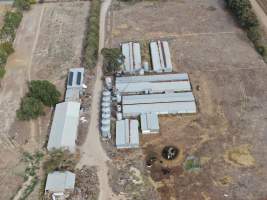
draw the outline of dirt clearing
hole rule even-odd
[[[86,20],[89,10],[89,2],[70,2],[68,3],[58,3],[34,5],[30,11],[24,13],[24,17],[18,30],[16,39],[14,43],[15,53],[10,56],[6,68],[7,72],[2,82],[2,87],[0,92],[1,116],[1,130],[0,134],[2,146],[0,153],[1,157],[6,157],[6,159],[0,161],[0,166],[1,172],[0,177],[1,179],[0,190],[2,194],[0,199],[8,199],[15,194],[18,188],[23,181],[23,166],[20,161],[20,156],[23,151],[28,151],[32,152],[43,147],[47,137],[51,114],[50,110],[47,110],[47,115],[31,123],[19,122],[15,120],[15,111],[19,108],[20,98],[26,93],[26,82],[31,79],[45,79],[50,81],[55,84],[64,96],[64,87],[68,69],[72,67],[79,67],[81,60],[82,42],[86,25]]]
[[[178,0],[163,2],[144,2],[132,4],[114,2],[110,20],[112,24],[110,29],[109,46],[116,47],[122,42],[132,40],[142,41],[153,39],[167,39],[171,47],[172,61],[176,72],[188,72],[199,109],[197,115],[173,116],[160,116],[160,134],[155,136],[147,136],[141,138],[142,152],[135,151],[126,156],[121,155],[122,161],[113,160],[118,170],[123,167],[124,163],[128,163],[127,168],[131,166],[138,166],[142,176],[154,179],[152,183],[162,199],[221,200],[225,199],[234,200],[240,199],[245,200],[264,200],[267,196],[267,165],[266,150],[267,111],[266,106],[267,92],[265,81],[267,74],[267,66],[255,50],[243,31],[238,27],[230,14],[225,8],[224,0],[196,0],[182,1]],[[162,150],[166,145],[176,146],[181,151],[174,161],[165,161],[161,155]],[[146,167],[146,158],[151,155],[155,156],[156,160],[150,169]],[[196,166],[186,162],[193,157],[197,162]],[[113,158],[117,158],[116,154],[109,153]],[[118,192],[124,189],[113,188]],[[138,164],[132,160],[140,159]],[[122,175],[126,171],[119,171]],[[112,172],[119,176],[117,171]],[[138,188],[134,191],[138,193]]]

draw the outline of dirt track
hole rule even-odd
[[[267,33],[267,16],[263,9],[262,8],[258,3],[257,0],[250,0],[251,3],[254,10],[256,14],[263,26],[266,33]]]

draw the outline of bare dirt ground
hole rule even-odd
[[[266,108],[267,90],[265,86],[265,81],[267,73],[267,66],[256,52],[244,33],[236,24],[224,6],[223,0],[194,0],[184,1],[179,0],[175,1],[153,2],[145,2],[129,4],[114,2],[110,20],[112,24],[109,40],[109,46],[118,47],[120,42],[132,40],[168,39],[171,47],[172,60],[176,71],[189,73],[199,110],[196,115],[176,116],[161,116],[160,121],[161,134],[157,136],[148,136],[141,139],[142,149],[128,152],[119,152],[107,144],[106,149],[113,160],[112,165],[116,167],[110,169],[110,181],[120,176],[118,183],[123,184],[123,180],[132,180],[131,176],[124,174],[132,167],[139,169],[144,180],[150,180],[150,176],[155,180],[144,182],[154,185],[162,199],[220,200],[224,199],[235,200],[263,200],[267,198],[267,156],[266,139],[267,121]],[[173,161],[165,161],[161,156],[161,150],[166,145],[175,145],[181,150],[177,159]],[[184,169],[184,162],[187,157],[192,155],[200,159],[201,169],[197,172],[190,172]],[[125,191],[132,194],[128,199],[133,199],[133,193],[138,194],[140,189],[131,185],[130,191],[113,183],[113,190],[119,193]],[[157,157],[157,166],[147,169],[145,165],[146,157],[152,154]],[[161,199],[155,196],[149,199]],[[168,174],[164,169],[168,168]]]
[[[250,1],[255,12],[261,23],[262,24],[265,31],[267,34],[267,1],[265,0],[250,0]]]
[[[28,151],[32,152],[42,148],[46,140],[51,117],[51,110],[47,110],[46,115],[37,120],[30,123],[24,122],[19,122],[15,120],[15,111],[19,108],[20,99],[26,92],[26,81],[34,79],[46,79],[55,83],[64,96],[64,88],[67,70],[72,67],[76,67],[80,66],[83,35],[85,30],[86,19],[89,9],[89,2],[76,2],[74,3],[59,3],[35,5],[30,11],[25,13],[22,21],[17,33],[16,39],[14,43],[15,53],[10,56],[6,68],[7,72],[3,80],[0,93],[1,115],[1,130],[0,134],[2,147],[0,151],[1,159],[0,165],[1,173],[0,175],[1,179],[0,189],[1,193],[0,199],[8,199],[14,195],[23,181],[23,175],[24,165],[20,161],[22,151]],[[30,199],[36,199],[36,197],[30,197]],[[36,191],[38,194],[38,187]]]

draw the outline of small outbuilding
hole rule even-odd
[[[158,115],[155,113],[147,113],[145,114],[141,114],[141,126],[142,134],[152,134],[159,133],[160,129],[159,126],[159,122]]]
[[[138,124],[139,126],[138,120],[134,120],[124,119],[126,120],[122,120],[116,121],[116,147],[120,149],[125,148],[138,148],[139,146],[139,137]]]
[[[49,193],[52,194],[56,193],[64,195],[64,194],[73,192],[74,191],[75,183],[75,174],[71,172],[67,171],[63,172],[57,171],[53,172],[48,174],[45,189],[45,193]]]

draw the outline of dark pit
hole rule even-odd
[[[179,149],[173,146],[167,146],[163,148],[162,153],[162,157],[167,160],[173,160],[177,157],[179,153]]]

